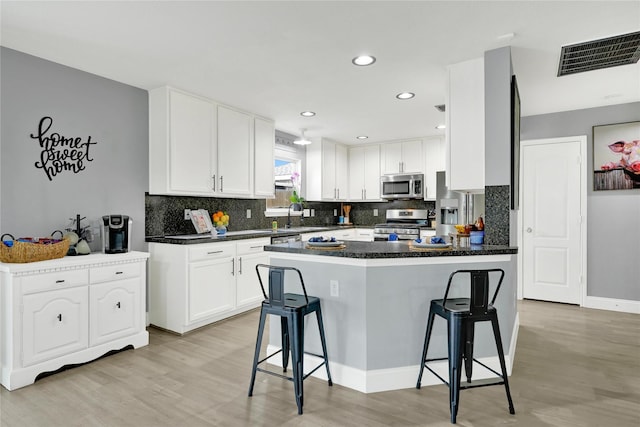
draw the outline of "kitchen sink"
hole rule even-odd
[[[263,234],[261,235],[271,234],[271,230],[261,229],[263,230],[247,230],[231,231],[227,231],[224,235],[231,236],[235,236],[253,234]]]
[[[205,233],[201,234],[181,235],[168,235],[163,237],[167,238],[184,240],[203,239],[208,239],[215,238],[215,236],[213,236],[209,233]]]
[[[327,228],[328,227],[316,226],[309,226],[307,227],[298,227],[284,228],[280,228],[276,231],[279,232],[284,233],[291,232],[296,232],[300,233],[318,231],[326,230]]]

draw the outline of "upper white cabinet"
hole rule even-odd
[[[306,177],[307,187],[306,196],[307,200],[319,201],[320,200],[346,200],[348,196],[348,174],[347,169],[348,165],[347,150],[346,146],[324,139],[307,146],[306,157]]]
[[[355,201],[380,200],[380,145],[371,145],[369,146],[349,148],[349,200]]]
[[[398,142],[393,142],[382,144],[382,159],[383,174],[406,173],[423,173],[424,171],[422,148],[422,139]]]
[[[254,180],[262,182],[273,167],[274,123],[254,115],[218,104],[211,100],[168,87],[162,87],[149,92],[149,161],[149,193],[154,194],[187,195],[229,197],[273,197],[273,188],[254,190]],[[270,155],[255,156],[256,150]]]
[[[222,194],[227,194],[250,196],[252,192],[253,182],[253,145],[252,141],[253,129],[253,118],[248,114],[222,106],[217,106],[217,115],[218,175],[218,184],[217,191]]]
[[[446,112],[447,122],[448,157],[447,162],[447,182],[450,190],[475,191],[484,190],[485,164],[485,125],[484,80],[484,58],[480,58],[448,66],[449,82],[448,100]]]
[[[254,148],[254,195],[258,197],[274,197],[274,160],[275,138],[275,127],[273,121],[270,121],[256,117],[254,121],[254,137],[255,141]]]
[[[446,170],[445,165],[445,141],[444,137],[432,137],[424,140],[425,170],[425,186],[426,184],[425,197],[426,200],[436,200],[436,172]]]
[[[214,105],[205,99],[167,88],[160,88],[149,92],[149,191],[153,194],[184,194],[213,195],[214,178],[216,174],[217,154],[215,140],[216,114]]]

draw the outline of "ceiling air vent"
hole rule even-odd
[[[441,105],[436,105],[435,107],[438,111],[443,112],[445,112],[446,109],[445,104],[439,104]]]
[[[640,32],[636,32],[616,36],[562,47],[558,72],[558,77],[582,72],[636,63],[640,58]]]

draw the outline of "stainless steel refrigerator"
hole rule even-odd
[[[449,191],[446,185],[446,171],[437,172],[436,205],[436,234],[440,236],[445,236],[456,233],[455,224],[474,224],[479,216],[484,218],[485,204],[485,198],[484,193],[471,193],[465,192]]]

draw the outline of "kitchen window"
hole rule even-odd
[[[276,149],[276,153],[274,163],[274,178],[275,198],[270,199],[266,199],[266,205],[265,216],[270,217],[276,217],[287,216],[291,203],[290,199],[294,190],[301,196],[302,182],[302,160],[287,155],[288,153]],[[302,212],[294,212],[293,209],[290,213],[291,216],[299,216]]]

